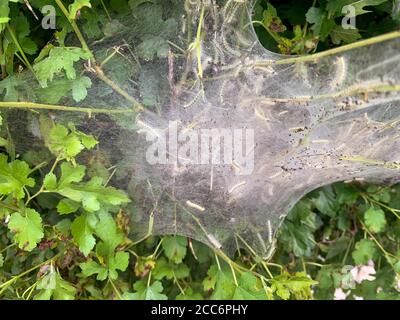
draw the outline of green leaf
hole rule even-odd
[[[21,199],[25,196],[24,189],[26,187],[33,187],[35,184],[35,179],[27,177],[30,175],[31,171],[28,164],[26,162],[19,160],[15,160],[9,163],[7,161],[8,159],[6,155],[0,153],[0,194],[6,195],[10,194],[17,199]]]
[[[283,273],[282,275],[275,277],[271,280],[272,283],[271,288],[279,297],[285,300],[289,299],[292,294],[302,297],[311,297],[311,286],[317,284],[318,282],[313,280],[309,278],[303,272],[299,272],[292,276],[287,273]]]
[[[160,281],[156,281],[152,284],[149,286],[147,286],[147,281],[143,280],[139,280],[141,281],[137,281],[134,285],[134,289],[138,292],[132,293],[125,293],[123,296],[124,299],[129,300],[166,300],[168,299],[166,295],[162,294],[163,288],[162,284]]]
[[[317,229],[317,222],[315,213],[311,211],[310,201],[302,200],[294,207],[286,219],[284,225],[283,223],[279,239],[279,241],[286,252],[293,252],[297,257],[305,256],[309,256],[315,245],[315,241],[313,232]]]
[[[242,274],[238,281],[238,288],[237,286],[232,299],[235,300],[263,300],[267,298],[266,293],[263,288],[261,281],[250,272],[247,272]]]
[[[68,125],[74,135],[76,135],[81,141],[85,148],[89,150],[95,147],[98,143],[98,142],[92,135],[88,135],[84,133],[77,130],[76,129],[74,124],[73,123],[69,123],[69,125]]]
[[[163,248],[166,256],[172,261],[177,264],[181,263],[185,256],[186,256],[187,248],[187,242],[186,238],[178,236],[167,236],[163,239],[162,246]]]
[[[85,183],[75,184],[71,184],[67,186],[59,187],[57,191],[62,195],[72,200],[77,202],[82,203],[83,208],[89,212],[94,212],[100,210],[102,204],[115,205],[115,206],[130,202],[129,198],[127,197],[125,193],[112,187],[104,187],[102,184],[102,179],[98,177],[93,177],[89,182]]]
[[[2,268],[4,264],[4,258],[2,253],[0,253],[0,268]]]
[[[50,131],[49,137],[47,141],[47,146],[51,152],[57,156],[65,158],[68,160],[72,159],[80,153],[84,148],[78,136],[72,133],[69,133],[68,129],[61,125],[56,124]]]
[[[212,265],[209,269],[207,273],[207,277],[203,281],[203,286],[205,291],[213,290],[211,297],[211,299],[216,300],[227,300],[232,299],[236,289],[235,283],[230,269],[224,267],[219,269],[217,265]]]
[[[334,21],[327,18],[326,12],[319,8],[311,7],[306,14],[306,18],[307,22],[311,24],[311,28],[316,36],[319,37],[320,40],[324,41],[330,33],[333,27],[336,25]]]
[[[76,291],[75,287],[63,279],[58,273],[54,271],[50,271],[49,273],[45,275],[42,279],[39,280],[36,286],[36,289],[41,291],[35,295],[34,300],[49,300],[52,298],[55,300],[74,300]]]
[[[176,300],[204,300],[203,296],[199,293],[194,292],[192,288],[191,289],[190,287],[186,289],[185,292],[180,294],[176,296]]]
[[[9,22],[10,20],[9,15],[10,11],[9,7],[8,0],[2,1],[0,1],[0,32],[2,32],[5,28],[5,24]]]
[[[16,35],[18,39],[18,41],[22,49],[25,53],[30,54],[32,55],[36,53],[38,49],[36,43],[29,37],[30,31],[30,26],[27,17],[20,15],[22,16],[14,17],[12,20],[12,26],[15,30]]]
[[[108,269],[106,266],[100,265],[94,261],[89,261],[79,264],[79,265],[82,271],[82,273],[85,277],[89,277],[95,274],[97,274],[97,275],[96,279],[102,281],[107,279],[108,275]]]
[[[177,264],[174,263],[166,260],[164,257],[157,259],[155,267],[152,274],[156,280],[161,280],[165,278],[171,280],[176,278],[177,279],[183,279],[189,276],[190,272],[190,270],[187,265],[183,263]]]
[[[322,189],[318,191],[318,197],[314,198],[311,199],[313,203],[320,212],[330,217],[335,217],[339,208],[338,203],[335,198],[335,195],[333,191],[331,186]]]
[[[99,221],[96,226],[96,235],[103,241],[98,246],[102,246],[96,250],[103,256],[113,254],[118,245],[122,243],[124,239],[124,234],[118,229],[114,218],[108,213],[104,212],[100,212],[98,216],[99,217]]]
[[[90,88],[92,84],[91,79],[85,76],[83,76],[73,81],[72,89],[72,93],[73,99],[77,102],[79,102],[85,99],[87,95],[87,88]]]
[[[357,0],[359,1],[353,0],[331,0],[327,2],[327,7],[328,15],[331,16],[343,16],[342,9],[344,6],[349,5],[353,6],[355,11],[355,16],[356,16],[370,12],[371,11],[365,10],[364,11],[364,7],[371,6],[375,6],[383,3],[387,1],[385,0]]]
[[[57,185],[57,179],[54,173],[50,172],[44,177],[43,184],[46,190],[52,190],[56,189]]]
[[[93,235],[94,231],[93,230],[93,224],[90,219],[89,215],[83,215],[76,218],[71,225],[71,231],[74,241],[78,246],[80,251],[87,257],[91,251],[94,247],[96,243],[96,240]]]
[[[359,195],[359,190],[352,185],[343,183],[336,183],[334,187],[335,191],[337,200],[340,204],[344,204],[351,205],[358,199]]]
[[[49,81],[51,82],[56,75],[63,71],[68,79],[72,80],[76,79],[76,72],[73,64],[81,59],[88,59],[92,56],[88,53],[79,48],[69,47],[71,48],[61,47],[55,47],[49,51],[49,56],[38,63],[33,67],[35,71],[37,77],[42,87],[47,87]]]
[[[40,214],[33,209],[27,209],[23,213],[17,212],[11,214],[10,219],[8,225],[9,230],[14,233],[14,238],[20,248],[24,250],[29,251],[33,250],[44,236],[43,230],[42,221]]]
[[[343,43],[348,44],[356,41],[360,39],[361,39],[361,35],[357,29],[344,29],[342,26],[336,25],[331,31],[330,35],[333,43],[338,45],[339,44]]]
[[[19,91],[18,86],[22,84],[23,81],[14,76],[10,76],[5,79],[0,81],[0,94],[4,94],[2,93],[5,92],[3,99],[5,101],[17,101],[19,96]],[[0,27],[1,29],[1,24]],[[0,58],[1,60],[1,55]]]
[[[50,151],[59,158],[68,160],[75,164],[75,158],[84,148],[89,149],[93,148],[98,142],[93,136],[86,134],[75,129],[74,125],[70,124],[69,126],[71,130],[61,125],[57,124],[52,126],[50,130],[46,127],[41,134],[45,136],[45,142]],[[46,135],[47,131],[49,133]]]
[[[142,58],[147,61],[152,60],[153,60],[155,56],[159,57],[160,58],[164,58],[168,56],[169,48],[169,46],[167,42],[162,37],[158,36],[150,36],[147,38],[138,46],[137,51],[140,58]]]
[[[74,166],[66,162],[65,162],[60,165],[61,171],[61,176],[57,186],[58,189],[62,189],[68,187],[73,183],[81,182],[85,174],[85,170],[86,170],[85,166],[81,165]]]
[[[126,270],[129,264],[129,253],[127,252],[122,252],[120,251],[115,254],[115,256],[109,258],[108,263],[109,275],[110,279],[115,280],[119,277],[118,276],[117,270],[124,271]]]
[[[127,11],[125,10],[129,10],[128,3],[128,1],[126,0],[110,0],[110,5],[112,9],[118,13],[123,13]]]
[[[350,240],[350,238],[345,236],[343,236],[329,246],[327,254],[326,259],[331,259],[335,257],[344,252],[347,248],[349,244]]]
[[[129,5],[133,13],[135,13],[135,9],[140,5],[147,2],[153,3],[152,2],[151,0],[129,0]],[[113,3],[113,0],[112,1]],[[115,0],[114,1],[115,3]]]
[[[78,11],[85,7],[91,8],[91,5],[90,0],[74,0],[74,1],[69,7],[69,17],[71,20],[75,20],[77,17]]]
[[[357,265],[360,265],[367,264],[369,260],[374,260],[378,252],[375,244],[372,240],[368,239],[363,239],[356,243],[355,248],[355,249],[352,254],[354,261]]]
[[[80,203],[74,201],[69,199],[63,199],[58,203],[57,207],[57,211],[62,215],[73,213],[77,211],[80,207]]]
[[[100,221],[96,224],[95,231],[96,235],[102,240],[96,245],[96,253],[101,262],[101,264],[96,263],[95,261],[91,261],[80,264],[82,271],[85,276],[90,276],[97,273],[97,280],[104,280],[108,277],[113,280],[118,279],[118,274],[117,270],[125,271],[129,263],[129,253],[119,251],[115,253],[116,248],[124,241],[124,237],[121,231],[117,230],[116,222],[110,214],[102,212],[98,215]]]
[[[364,220],[367,227],[371,232],[376,233],[382,232],[385,228],[387,223],[386,220],[384,211],[381,209],[371,206],[364,214]]]

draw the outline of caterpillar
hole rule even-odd
[[[277,241],[273,240],[268,251],[267,251],[266,255],[263,256],[263,260],[269,260],[272,256],[276,248],[276,242]]]
[[[335,64],[336,68],[334,76],[330,84],[330,87],[333,89],[339,87],[344,81],[346,77],[347,65],[344,57],[342,56],[337,58]]]
[[[219,98],[221,105],[224,105],[225,103],[225,98],[224,93],[225,87],[227,83],[227,80],[223,80],[221,86],[219,94]]]
[[[186,200],[186,204],[187,206],[197,210],[201,212],[204,212],[205,210],[205,208],[199,205],[188,200],[187,202]]]
[[[197,103],[199,99],[202,95],[203,94],[203,90],[199,90],[195,95],[193,99],[184,105],[183,108],[185,108],[185,109],[190,107]]]
[[[269,220],[267,220],[268,235],[268,239],[269,243],[272,243],[272,228],[271,221]]]
[[[247,182],[243,181],[239,183],[230,188],[228,191],[229,194],[233,193],[234,191],[243,186],[247,184],[245,183]]]
[[[217,240],[215,236],[211,234],[207,234],[207,237],[209,241],[210,241],[212,245],[218,249],[221,249],[222,247],[221,243]]]

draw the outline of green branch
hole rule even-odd
[[[122,114],[135,113],[136,111],[132,109],[110,108],[110,109],[87,107],[61,106],[62,105],[45,104],[29,102],[0,102],[0,108],[23,109],[46,110],[64,111],[75,112],[80,112],[90,114],[95,113],[118,114]]]
[[[349,51],[355,49],[367,46],[398,38],[400,38],[400,31],[396,31],[385,34],[356,42],[335,48],[320,52],[315,54],[303,56],[287,58],[283,58],[279,60],[275,61],[267,60],[269,61],[259,61],[254,64],[256,66],[262,66],[274,64],[281,65],[303,62],[312,62],[325,57]]]

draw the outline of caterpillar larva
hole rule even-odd
[[[185,108],[185,109],[190,107],[197,103],[199,99],[203,93],[203,90],[199,90],[196,94],[193,99],[184,105],[183,108]]]
[[[233,1],[234,0],[228,0],[224,6],[222,12],[223,17],[226,18],[228,9],[229,7]]]
[[[271,180],[276,178],[283,174],[283,170],[280,171],[273,175],[268,178],[271,179]]]
[[[267,251],[266,255],[263,256],[264,261],[265,260],[269,260],[272,256],[276,248],[276,242],[274,239],[270,246],[269,250]]]
[[[216,237],[211,234],[207,234],[207,237],[209,241],[210,241],[212,245],[218,249],[221,249],[222,247],[221,243],[216,239]]]
[[[229,17],[226,18],[226,22],[229,23],[231,23],[236,16],[236,13],[241,5],[242,5],[243,2],[240,3],[236,2],[238,3],[234,4],[232,10],[230,10]]]
[[[264,240],[261,235],[261,234],[257,232],[257,234],[256,234],[259,241],[261,245],[264,252],[268,251],[267,250]]]
[[[163,138],[162,137],[159,131],[161,131],[152,127],[146,123],[137,118],[136,120],[136,124],[140,127],[142,128],[137,131],[139,133],[143,133],[143,132],[147,133],[149,132],[153,134],[155,136],[159,138]]]
[[[347,66],[345,58],[343,56],[336,58],[335,67],[336,67],[334,76],[330,84],[331,89],[332,88],[336,88],[340,86],[344,81],[346,76]]]
[[[228,194],[229,192],[230,194],[234,192],[236,190],[242,186],[246,185],[246,182],[244,181],[241,182],[235,185],[228,190]]]
[[[257,107],[254,108],[255,116],[258,118],[265,121],[269,121],[271,119],[269,119],[265,116],[264,112]]]
[[[187,206],[197,210],[201,212],[204,212],[205,210],[205,208],[199,205],[188,200],[187,202],[186,200],[186,204]]]
[[[274,194],[274,187],[271,183],[268,187],[268,194],[272,197]]]
[[[225,33],[226,32],[222,31],[221,39],[223,46],[227,52],[231,54],[232,56],[239,57],[242,55],[242,52],[231,47],[228,43],[226,38]],[[222,26],[223,30],[227,27],[223,24]]]
[[[272,243],[272,228],[271,221],[269,220],[267,220],[268,235],[268,239],[269,243]]]
[[[223,80],[221,86],[219,94],[219,98],[221,105],[224,105],[225,104],[225,100],[224,93],[225,87],[227,83],[227,80]]]
[[[210,179],[210,191],[214,190],[213,189],[214,173],[214,168],[215,167],[211,166]]]
[[[231,164],[235,171],[236,171],[239,175],[242,170],[242,168],[234,159]]]
[[[330,140],[326,139],[315,139],[317,140],[313,140],[312,143],[315,144],[326,144],[330,143]]]

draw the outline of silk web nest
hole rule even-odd
[[[276,233],[289,210],[302,196],[318,187],[338,181],[351,180],[365,180],[383,183],[394,183],[399,179],[400,69],[400,41],[395,38],[327,55],[293,58],[272,53],[262,47],[250,23],[252,2],[244,0],[157,0],[132,6],[132,11],[116,16],[107,26],[110,35],[89,44],[101,66],[81,60],[80,71],[92,80],[86,98],[78,103],[71,93],[56,99],[50,95],[65,78],[61,75],[45,86],[19,75],[18,100],[111,110],[105,113],[57,111],[17,112],[16,121],[26,121],[19,126],[31,131],[36,140],[42,139],[38,125],[40,116],[49,115],[57,122],[66,123],[73,121],[80,129],[93,134],[100,140],[100,146],[92,157],[107,166],[117,168],[110,183],[127,191],[133,200],[128,209],[133,218],[133,237],[139,238],[149,231],[153,234],[176,234],[191,237],[230,254],[238,247],[245,247],[267,260],[275,249]],[[222,139],[211,140],[207,150],[198,153],[210,157],[210,162],[199,163],[195,148],[201,148],[201,141],[183,157],[167,143],[177,134],[189,133],[200,136],[203,129],[211,131]],[[227,144],[235,145],[233,154],[222,153]],[[147,157],[156,144],[153,163]],[[242,132],[243,140],[235,140],[235,132]],[[70,45],[77,45],[76,39],[69,39]],[[185,144],[183,140],[178,143],[178,149]],[[115,110],[128,112],[116,114]],[[22,139],[16,145],[24,145]]]

